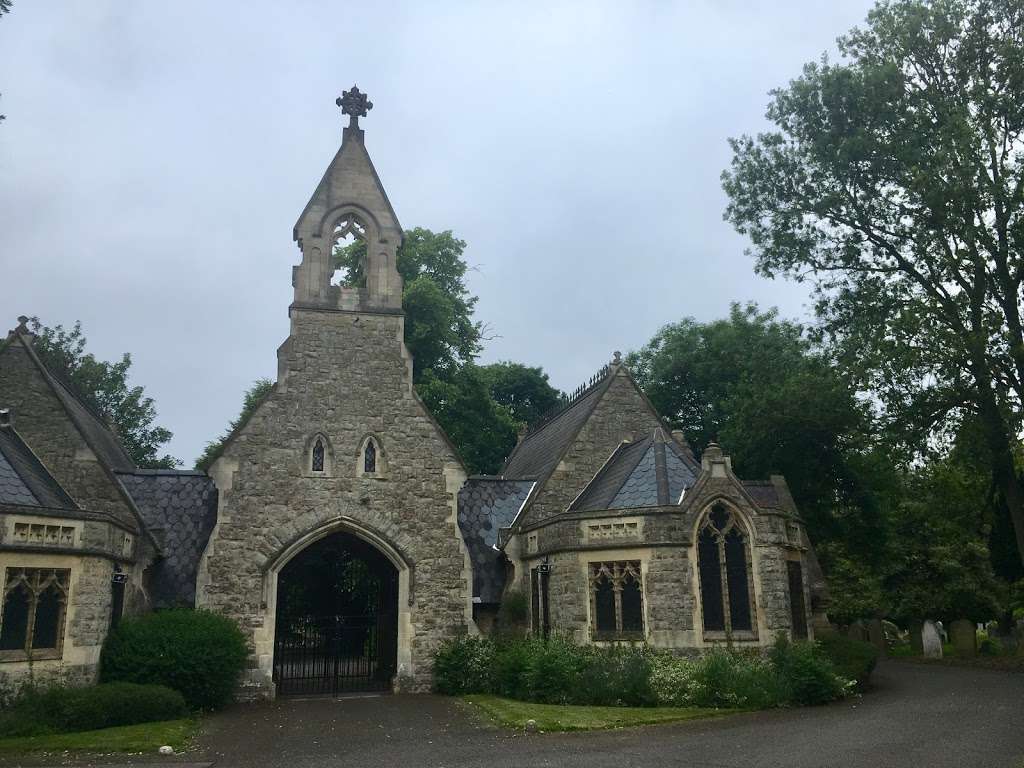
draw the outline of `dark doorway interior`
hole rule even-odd
[[[390,561],[375,547],[350,533],[336,533],[312,544],[288,563],[278,575],[277,618],[275,639],[274,676],[278,694],[334,694],[351,691],[389,690],[396,666],[397,644],[397,571]]]

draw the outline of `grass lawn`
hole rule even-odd
[[[730,710],[693,707],[653,707],[647,708],[540,704],[509,699],[491,695],[466,695],[463,699],[481,710],[492,720],[505,727],[524,728],[527,720],[534,719],[540,731],[570,731],[604,729],[673,722],[701,718],[729,715]]]
[[[89,753],[155,753],[160,746],[169,745],[178,751],[184,748],[196,731],[198,724],[194,719],[179,719],[89,731],[0,739],[0,755],[62,752],[66,751]]]

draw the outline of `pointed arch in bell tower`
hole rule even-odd
[[[293,236],[302,253],[302,262],[293,269],[294,306],[324,309],[361,310],[401,310],[402,281],[397,269],[397,252],[402,240],[401,226],[365,147],[364,134],[357,121],[373,107],[366,94],[354,86],[335,101],[351,121],[343,131],[342,144],[296,223]],[[333,257],[335,245],[353,236],[365,243],[365,258],[360,271],[360,284],[350,287],[331,284],[335,268]]]

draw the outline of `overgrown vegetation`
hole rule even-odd
[[[781,638],[767,656],[719,648],[696,658],[683,658],[637,646],[580,646],[561,638],[498,639],[466,636],[447,642],[436,654],[434,671],[436,691],[449,695],[490,694],[521,701],[564,705],[649,707],[656,706],[757,709],[791,705],[823,704],[844,695],[855,682],[839,674],[829,654],[813,643],[790,643]],[[851,662],[846,668],[863,671]]]
[[[5,737],[24,737],[92,730],[183,718],[188,714],[188,708],[182,694],[163,685],[142,685],[130,683],[109,683],[95,686],[73,687],[25,688],[10,706],[0,711],[0,733]]]
[[[122,681],[135,683],[164,685],[179,692],[192,710],[210,710],[219,708],[231,702],[248,655],[248,647],[244,636],[235,622],[229,618],[203,610],[174,609],[125,619],[106,637],[101,656],[101,679],[105,682]]]

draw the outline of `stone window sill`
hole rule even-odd
[[[62,659],[62,655],[61,651],[56,649],[43,649],[34,651],[30,654],[22,650],[10,650],[0,651],[0,663],[52,660]]]
[[[594,631],[591,638],[596,642],[641,642],[645,641],[645,635],[642,631],[620,632]]]
[[[742,642],[755,642],[759,639],[757,633],[753,631],[738,631],[730,633],[715,631],[713,632],[705,632],[703,637],[706,642],[725,642],[729,641]]]

